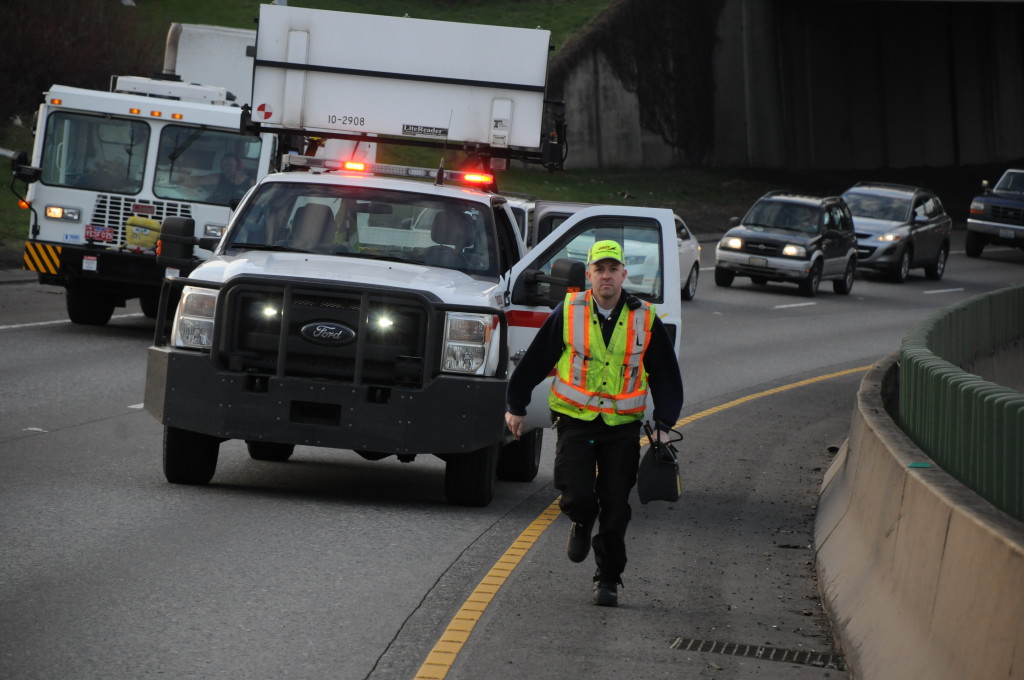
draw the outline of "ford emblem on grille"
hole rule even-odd
[[[324,345],[342,345],[353,341],[357,335],[354,330],[343,324],[330,321],[317,321],[305,325],[301,328],[300,332],[303,337],[313,343]]]

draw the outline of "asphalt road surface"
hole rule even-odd
[[[217,474],[208,488],[168,485],[161,472],[161,427],[141,406],[151,324],[131,305],[103,329],[68,324],[61,290],[28,283],[0,285],[0,676],[7,678],[176,678],[402,679],[441,677],[463,680],[529,678],[846,678],[817,592],[811,534],[819,484],[835,450],[846,436],[857,388],[866,366],[894,351],[909,328],[936,311],[986,291],[1024,282],[1024,252],[989,248],[980,261],[965,258],[958,231],[945,279],[928,282],[917,269],[902,286],[861,274],[849,297],[833,295],[827,282],[814,300],[799,296],[795,286],[755,286],[741,278],[729,289],[716,289],[706,268],[695,301],[684,304],[683,369],[687,400],[680,429],[684,494],[678,503],[635,504],[628,542],[630,558],[618,609],[598,608],[589,601],[593,563],[573,564],[564,555],[569,522],[550,509],[559,494],[550,486],[554,436],[546,436],[541,474],[531,484],[500,483],[494,503],[479,509],[447,506],[443,499],[443,466],[436,458],[368,463],[352,453],[301,447],[287,464],[252,461],[239,441],[224,444]],[[712,265],[714,244],[706,243],[703,264]]]

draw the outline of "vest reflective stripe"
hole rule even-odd
[[[642,360],[650,340],[650,330],[653,324],[654,308],[644,301],[638,310],[621,309],[611,339],[611,350],[606,346],[591,306],[592,291],[567,295],[563,308],[564,323],[563,330],[564,352],[559,360],[549,399],[549,406],[554,410],[585,420],[591,420],[600,415],[608,423],[613,425],[640,419],[646,407],[647,382]]]

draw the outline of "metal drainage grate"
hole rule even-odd
[[[790,650],[771,647],[682,638],[676,638],[669,648],[698,652],[753,658],[772,661],[785,662],[839,670],[845,670],[845,664],[842,655],[815,652]]]

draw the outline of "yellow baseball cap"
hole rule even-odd
[[[591,264],[600,260],[611,259],[619,262],[625,264],[621,246],[616,241],[610,240],[596,241],[588,251],[587,265]]]

